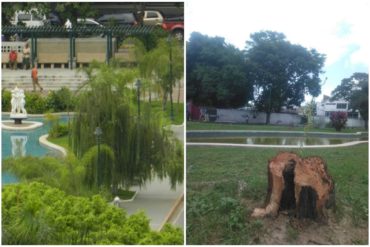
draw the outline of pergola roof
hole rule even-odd
[[[164,32],[164,30],[159,27],[151,26],[125,26],[101,27],[99,26],[95,27],[77,26],[70,29],[66,29],[65,27],[61,26],[49,26],[35,27],[13,26],[2,26],[2,34],[35,34],[39,35],[46,34],[67,34],[71,32],[74,33],[85,34],[89,34],[93,33],[95,34],[110,33],[113,35],[125,35],[144,34],[148,34],[154,32]]]

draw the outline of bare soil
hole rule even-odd
[[[268,245],[277,244],[297,244],[301,245],[320,244],[331,245],[368,244],[368,227],[355,227],[352,225],[350,217],[344,217],[337,223],[333,213],[329,212],[329,216],[327,222],[319,222],[311,220],[299,220],[296,218],[280,212],[277,218],[268,218],[262,219],[265,231],[261,237],[260,235],[259,243]]]

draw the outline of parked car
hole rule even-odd
[[[91,18],[78,18],[77,20],[77,24],[81,26],[92,27],[102,27],[104,26],[95,20]]]
[[[97,27],[101,27],[103,28],[104,26],[95,20],[91,18],[78,18],[77,21],[77,25],[80,27],[90,27],[92,28]],[[104,37],[104,33],[98,34],[99,33],[87,32],[82,33],[84,34],[79,34],[78,37],[86,37],[97,36]]]
[[[170,31],[173,36],[178,40],[182,41],[184,38],[184,17],[182,16],[183,17],[179,17],[169,18],[165,19],[162,24],[162,28],[165,30]]]
[[[138,11],[137,14],[137,18],[139,21],[139,17],[142,15],[143,20],[142,18],[143,25],[158,25],[158,26],[162,25],[164,18],[161,12],[154,10],[147,10],[145,11]]]
[[[27,27],[33,27],[44,26],[44,25],[47,21],[46,16],[37,13],[37,10],[34,9],[30,11],[16,11],[10,22],[13,25],[18,25],[21,23],[22,23]]]
[[[97,19],[98,22],[106,26],[107,25],[129,25],[134,26],[132,25],[137,25],[137,22],[134,14],[132,13],[121,13],[117,14],[108,14],[104,15]]]
[[[200,118],[202,121],[209,122],[215,122],[218,118],[217,109],[213,107],[203,107],[205,108],[201,108],[201,114]]]
[[[63,24],[61,20],[57,14],[53,13],[49,13],[47,20],[47,24],[55,26],[61,26]]]

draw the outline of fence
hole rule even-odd
[[[214,122],[223,123],[238,123],[261,124],[266,124],[266,113],[247,110],[227,109],[217,109],[217,118]],[[302,116],[297,114],[289,113],[271,113],[270,120],[270,124],[277,125],[282,125],[295,126],[303,124]],[[327,127],[328,124],[330,124],[330,118],[323,116],[318,116],[314,117],[314,127],[322,128]],[[347,121],[346,127],[351,128],[364,128],[365,124],[364,120],[360,119],[349,118]],[[199,111],[203,114],[208,111],[201,107]],[[202,118],[202,116],[199,117]]]

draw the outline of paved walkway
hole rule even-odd
[[[157,178],[150,183],[145,187],[141,188],[137,187],[132,187],[131,190],[137,190],[138,193],[135,199],[131,202],[121,202],[119,206],[127,210],[127,214],[132,214],[136,212],[141,210],[145,212],[150,219],[150,224],[151,228],[157,230],[161,227],[163,222],[172,208],[176,200],[181,196],[184,191],[184,187],[182,184],[177,186],[175,190],[171,190],[169,180],[165,178],[162,182]],[[178,224],[179,227],[183,227],[183,225]],[[183,221],[178,221],[178,223],[183,223]]]
[[[60,88],[65,87],[69,88],[71,91],[75,91],[87,81],[87,77],[86,73],[81,70],[77,69],[72,70],[65,68],[66,69],[58,68],[47,68],[43,69],[39,68],[38,70],[39,82],[43,88],[46,95],[48,91],[60,90]],[[29,91],[33,90],[32,82],[31,77],[31,70],[26,70],[20,69],[14,70],[6,69],[2,69],[2,76],[1,80],[2,84],[2,88],[11,89],[17,86],[24,89],[25,91]],[[178,82],[173,89],[173,98],[177,103],[178,94],[180,89],[180,102],[183,102],[184,94],[183,81],[180,86]],[[151,98],[154,100],[159,98],[158,93],[152,92]],[[145,99],[149,98],[148,94]]]
[[[183,184],[177,186],[175,190],[171,190],[170,185],[168,177],[162,181],[156,177],[152,182],[148,183],[147,186],[141,188],[137,187],[132,187],[131,190],[137,190],[138,192],[136,198],[131,202],[121,202],[120,207],[124,208],[128,214],[132,214],[136,212],[141,210],[145,212],[150,219],[150,225],[152,229],[159,230],[163,223],[163,222],[170,212],[174,205],[176,201],[184,192],[184,188]],[[178,227],[184,228],[184,209],[182,203],[182,207],[178,211],[173,222]],[[172,125],[171,128],[174,132],[175,136],[182,141],[184,140],[184,130],[183,125]]]

